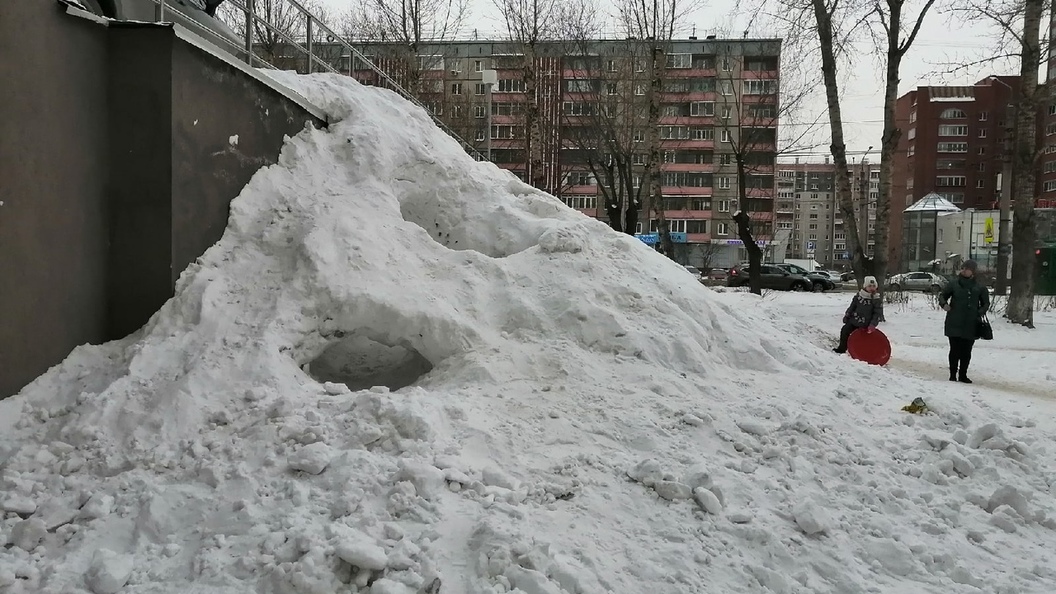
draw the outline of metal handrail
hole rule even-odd
[[[246,63],[251,67],[255,66],[254,62],[259,62],[260,66],[271,68],[278,68],[275,64],[269,62],[253,52],[254,25],[260,23],[295,48],[307,56],[308,73],[312,73],[316,62],[331,73],[342,74],[339,70],[315,55],[313,49],[313,30],[317,29],[328,36],[328,41],[332,40],[349,52],[349,67],[348,76],[352,75],[352,59],[357,59],[365,64],[384,81],[386,85],[406,99],[425,110],[436,125],[455,140],[478,161],[486,160],[483,154],[462,138],[434,114],[417,98],[393,79],[390,75],[380,68],[314,15],[297,0],[275,0],[288,3],[298,10],[306,20],[306,33],[305,46],[267,20],[257,15],[254,9],[254,0],[246,0],[245,4],[237,0],[226,0],[229,4],[242,11],[246,16],[245,47],[238,47],[227,38],[206,27],[201,27],[215,39],[222,42],[221,48],[225,49],[234,55],[244,51]],[[188,20],[193,21],[193,19],[165,0],[152,0],[157,6],[156,21],[164,20],[166,11],[178,13]]]

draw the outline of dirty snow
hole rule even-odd
[[[1040,398],[938,381],[913,369],[867,367],[829,353],[842,301],[836,296],[807,296],[813,303],[714,293],[633,238],[615,234],[488,164],[474,163],[420,111],[385,90],[362,87],[346,77],[277,75],[329,113],[334,121],[328,130],[306,130],[286,143],[277,165],[261,170],[235,201],[224,238],[179,278],[176,294],[141,331],[119,342],[83,347],[0,407],[3,522],[0,531],[0,589],[5,594],[87,592],[368,594],[738,592],[809,593],[1056,592],[1052,402]],[[935,414],[915,417],[898,409],[923,394]],[[927,311],[888,312],[908,329],[925,323]],[[1051,316],[1034,335],[1056,343]],[[917,362],[942,355],[928,342]],[[809,307],[811,323],[791,316]]]

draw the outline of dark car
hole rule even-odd
[[[811,281],[802,275],[794,274],[773,265],[763,265],[760,269],[761,289],[800,291],[809,291],[812,287]],[[739,265],[730,269],[726,281],[727,287],[740,287],[749,285],[750,267],[743,265]]]
[[[797,265],[789,263],[778,263],[772,265],[794,274],[806,277],[810,281],[812,290],[816,292],[833,290],[837,287],[834,281],[826,275],[810,272],[803,268]]]

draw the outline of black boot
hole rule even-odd
[[[972,384],[972,380],[967,377],[966,373],[963,372],[958,375],[957,380],[957,381],[961,383]]]

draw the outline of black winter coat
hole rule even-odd
[[[882,297],[879,293],[871,294],[859,292],[854,297],[844,316],[844,322],[859,328],[875,326],[883,320],[883,302]]]
[[[945,336],[955,338],[973,340],[977,339],[977,324],[979,319],[989,310],[990,302],[988,290],[974,279],[958,275],[955,279],[949,282],[940,294],[939,301],[940,306],[944,307],[948,304],[951,308],[946,314],[944,329]]]

